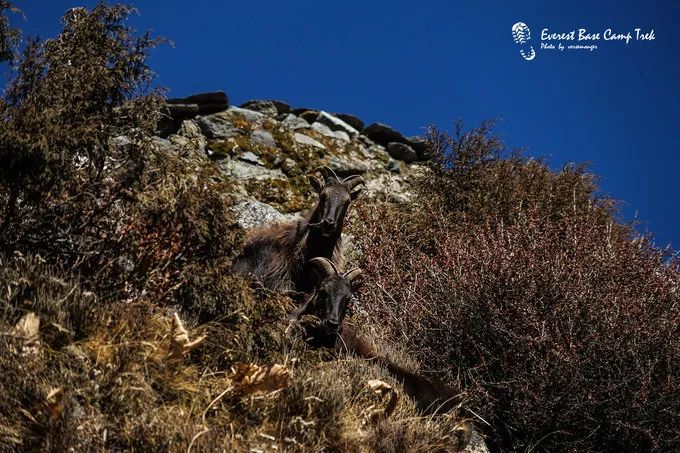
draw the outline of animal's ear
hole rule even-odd
[[[360,268],[357,267],[350,270],[343,274],[343,278],[344,276],[350,284],[353,290],[358,289],[362,282],[362,278],[359,278],[362,272]]]
[[[350,191],[350,195],[352,200],[356,199],[360,193],[363,187],[358,187],[365,184],[365,181],[363,177],[359,175],[354,175],[346,178],[342,181],[345,186]]]
[[[321,192],[324,186],[324,183],[316,177],[311,175],[307,178],[309,178],[309,182],[312,187],[317,193]]]

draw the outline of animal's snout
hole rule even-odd
[[[330,219],[323,219],[321,223],[321,227],[323,232],[326,233],[330,233],[334,232],[336,227],[336,223],[334,220]]]

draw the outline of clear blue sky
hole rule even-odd
[[[547,2],[359,1],[330,2],[310,1],[137,1],[140,16],[131,18],[131,24],[140,31],[149,29],[174,41],[174,48],[166,46],[154,52],[151,64],[159,74],[158,83],[170,89],[171,97],[209,90],[225,90],[235,105],[252,98],[275,98],[296,105],[353,113],[367,122],[386,122],[406,134],[419,134],[428,123],[451,129],[452,121],[461,117],[470,127],[487,118],[503,119],[498,128],[510,148],[525,147],[530,156],[546,157],[555,169],[565,161],[590,162],[592,171],[600,176],[602,192],[624,202],[623,219],[631,219],[637,212],[641,231],[653,232],[659,245],[680,246],[680,205],[677,194],[680,153],[680,1]],[[655,30],[654,42],[599,42],[595,52],[539,50],[541,28],[562,33],[581,28],[600,33],[609,27],[621,33],[639,28]],[[92,6],[97,2],[72,0],[16,1],[28,20],[15,22],[29,35],[54,36],[62,13],[71,6]],[[525,62],[511,36],[511,26],[520,20],[530,27],[537,58]]]

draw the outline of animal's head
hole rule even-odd
[[[322,180],[314,176],[309,176],[309,181],[312,187],[319,195],[319,200],[315,214],[310,223],[310,227],[319,229],[323,235],[327,237],[337,235],[341,232],[342,227],[347,210],[351,201],[357,198],[362,189],[360,186],[365,183],[363,177],[356,175],[341,179],[328,167],[319,167],[317,170],[324,176]]]
[[[357,278],[362,273],[358,267],[341,274],[330,260],[322,257],[317,257],[307,262],[308,275],[316,280],[315,290],[300,314],[305,315],[314,315],[319,319],[321,328],[326,334],[335,335],[347,312],[352,293],[357,287],[359,282]]]

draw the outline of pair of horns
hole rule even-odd
[[[359,175],[353,175],[346,178],[342,179],[338,177],[334,170],[327,166],[323,165],[316,168],[314,171],[322,174],[325,180],[332,176],[339,181],[344,184],[351,190],[357,186],[361,184],[365,184],[365,181],[363,177]]]
[[[340,274],[335,264],[330,260],[324,257],[318,257],[311,259],[308,263],[319,271],[323,277]],[[341,275],[346,278],[350,283],[362,273],[361,269],[357,267],[350,270]]]

